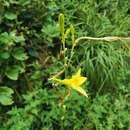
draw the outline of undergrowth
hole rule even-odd
[[[75,44],[76,39],[83,37],[95,37],[95,38],[112,36],[125,38],[130,36],[130,4],[129,0],[79,0],[66,0],[62,1],[34,0],[0,0],[0,83],[0,130],[81,130],[130,130],[130,66],[130,44],[129,40],[124,40],[120,39],[107,41],[102,40],[82,39]],[[69,79],[80,67],[83,77],[87,77],[87,81],[84,83],[83,87],[88,96],[87,98],[76,91],[72,89],[70,95],[66,96],[68,93],[68,88],[63,85],[53,81],[52,77],[56,75],[60,80]],[[65,20],[60,23],[58,18],[60,13]]]

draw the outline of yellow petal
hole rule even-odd
[[[87,77],[80,77],[80,85],[82,85],[87,79]]]
[[[63,79],[65,80],[56,79],[55,77],[55,81],[57,81],[62,84],[63,84],[73,89],[74,89],[83,95],[87,97],[88,97],[88,96],[84,90],[84,89],[81,88],[81,86],[87,79],[87,77],[85,77],[81,76],[81,69],[79,69],[75,75],[72,75],[72,78],[68,79]]]
[[[71,84],[71,79],[64,79],[64,81],[63,79],[61,83],[65,85],[70,86]]]
[[[84,89],[80,87],[74,89],[76,90],[83,95],[87,97],[88,97],[88,96]]]

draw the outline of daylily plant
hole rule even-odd
[[[79,69],[76,74],[72,75],[72,78],[68,79],[64,79],[62,80],[55,77],[52,79],[54,80],[61,84],[66,85],[68,87],[77,91],[81,94],[87,97],[88,97],[87,93],[85,91],[81,86],[87,79],[87,77],[85,77],[81,76],[81,69]]]

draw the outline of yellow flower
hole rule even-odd
[[[74,75],[72,75],[72,78],[68,79],[61,80],[59,79],[54,78],[54,80],[59,82],[60,83],[65,85],[77,91],[83,95],[87,97],[88,97],[88,96],[84,89],[80,87],[82,86],[81,85],[87,80],[87,77],[85,77],[81,76],[81,69],[79,69],[77,73]]]

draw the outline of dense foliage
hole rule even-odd
[[[130,37],[130,0],[0,0],[0,81],[0,130],[130,130],[130,41],[122,41],[120,40],[109,42],[104,41],[80,40],[72,52],[71,46],[76,38],[83,36],[100,37],[111,36]],[[59,72],[64,68],[67,69],[60,76],[61,79],[67,78],[77,71],[80,67],[83,75],[88,78],[83,87],[88,94],[88,99],[72,89],[71,96],[66,97],[67,88],[50,80],[51,77]],[[60,13],[64,13],[64,23],[57,20]],[[65,60],[69,62],[69,58],[71,59],[67,68],[65,68]],[[62,37],[63,29],[66,31],[66,37]],[[66,48],[62,47],[63,41]],[[64,24],[60,29],[60,24]],[[63,54],[66,50],[66,56]]]

